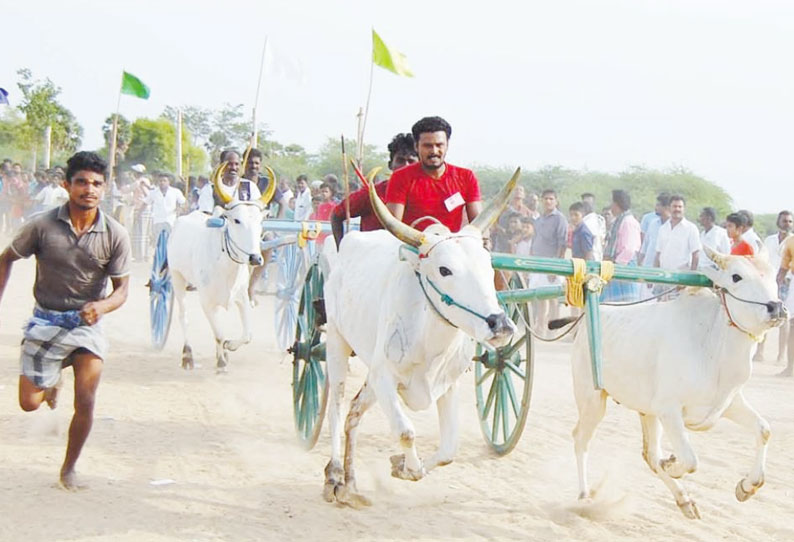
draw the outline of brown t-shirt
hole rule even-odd
[[[35,255],[37,264],[33,296],[41,307],[52,310],[61,311],[80,309],[88,302],[105,298],[108,277],[117,278],[129,274],[130,244],[128,233],[123,226],[99,210],[95,224],[78,239],[72,228],[67,204],[41,214],[24,224],[15,237],[10,246],[17,255],[23,258]]]

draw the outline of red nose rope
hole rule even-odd
[[[750,337],[754,341],[759,343],[764,339],[757,336],[738,325],[734,319],[727,304],[726,295],[726,290],[723,288],[719,288],[719,293],[722,304],[725,310],[727,316],[729,320],[729,326],[736,328]],[[757,302],[751,302],[755,303],[762,304]],[[740,301],[746,301],[741,299],[740,299]]]

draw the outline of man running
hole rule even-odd
[[[106,187],[107,163],[94,152],[78,152],[68,160],[65,186],[70,200],[64,205],[43,213],[24,225],[0,256],[0,300],[5,289],[14,261],[36,255],[36,274],[33,292],[36,302],[32,317],[25,326],[21,350],[21,374],[19,380],[19,404],[24,411],[34,411],[45,401],[55,409],[62,368],[72,366],[74,373],[75,410],[69,430],[66,454],[60,473],[61,487],[70,490],[78,489],[75,477],[75,464],[92,427],[95,396],[107,351],[107,341],[103,335],[100,321],[104,315],[117,309],[126,301],[129,281],[130,241],[125,228],[98,208]],[[113,284],[112,294],[105,296],[108,276]]]
[[[348,198],[350,218],[360,217],[360,231],[370,231],[383,228],[371,206],[368,187],[365,186],[354,192]],[[388,147],[390,157],[388,167],[393,172],[406,166],[417,162],[418,158],[412,134],[401,133],[394,136]],[[338,248],[344,234],[344,223],[347,213],[345,199],[333,209],[330,219],[333,233]],[[375,184],[376,191],[381,199],[385,198],[388,180]]]
[[[469,223],[480,213],[482,206],[479,184],[473,172],[467,169],[448,164],[445,160],[452,127],[441,117],[425,117],[413,125],[412,132],[420,162],[405,167],[395,172],[388,183],[385,200],[390,211],[397,219],[422,231],[433,222],[424,217],[434,217],[453,232],[459,231],[463,223],[463,214],[464,208]]]

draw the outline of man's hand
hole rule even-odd
[[[103,304],[97,301],[86,303],[81,310],[80,315],[84,322],[89,325],[93,325],[97,323],[105,312]]]

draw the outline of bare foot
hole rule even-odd
[[[61,471],[60,475],[59,486],[62,489],[67,491],[74,492],[82,490],[87,488],[87,486],[83,484],[79,484],[76,479],[76,475],[74,471]]]
[[[57,406],[58,399],[58,395],[63,385],[63,378],[64,377],[60,376],[58,381],[54,387],[46,389],[44,393],[44,398],[49,408],[54,410]]]

